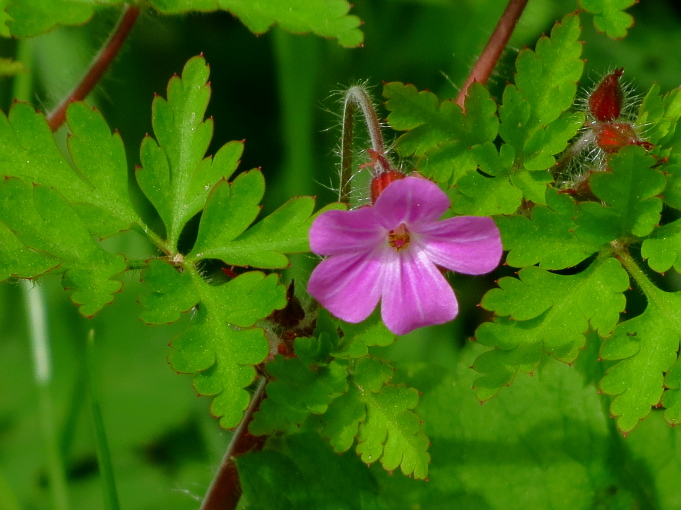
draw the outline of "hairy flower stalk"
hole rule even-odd
[[[439,267],[460,273],[477,275],[487,273],[496,268],[503,253],[499,231],[492,219],[487,217],[461,216],[438,221],[450,205],[448,196],[434,183],[420,177],[406,177],[390,183],[371,206],[349,211],[328,211],[319,216],[312,225],[310,232],[311,251],[327,257],[314,269],[308,284],[308,292],[332,313],[346,322],[357,323],[367,318],[381,300],[381,313],[384,323],[393,333],[403,335],[420,327],[449,322],[458,315],[458,303],[453,290]]]

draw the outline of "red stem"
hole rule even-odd
[[[526,6],[528,0],[510,0],[487,44],[470,73],[455,102],[465,111],[464,101],[467,96],[470,86],[475,82],[485,84],[492,72],[503,50],[506,46],[516,24]]]
[[[216,474],[203,500],[200,510],[232,510],[237,507],[242,491],[236,464],[233,458],[251,451],[261,449],[268,436],[253,436],[247,431],[254,414],[265,396],[266,377],[262,376],[240,423],[235,430]]]
[[[47,121],[52,131],[56,131],[65,121],[66,111],[71,102],[82,100],[91,92],[117,54],[134,24],[140,12],[140,8],[136,6],[126,5],[116,27],[110,37],[93,60],[87,72],[80,82],[57,107],[47,115]]]

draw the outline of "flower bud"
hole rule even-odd
[[[591,113],[596,120],[600,122],[608,122],[616,119],[620,116],[623,98],[623,93],[619,81],[620,76],[622,76],[624,68],[620,68],[615,70],[604,78],[589,98],[589,108]]]

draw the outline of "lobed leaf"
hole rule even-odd
[[[249,228],[248,227],[258,215],[260,208],[259,203],[264,192],[264,179],[260,171],[254,170],[239,175],[231,184],[224,180],[216,186],[209,198],[199,228],[198,238],[192,251],[186,258],[190,261],[201,258],[219,259],[230,265],[259,267],[272,269],[288,267],[289,261],[284,253],[299,253],[309,251],[308,231],[311,225],[317,215],[326,210],[344,208],[342,204],[332,204],[312,215],[314,207],[314,198],[310,197],[293,198],[268,216]]]
[[[656,160],[647,154],[643,148],[636,146],[627,146],[609,159],[609,172],[597,172],[592,175],[589,182],[593,193],[604,202],[605,206],[592,202],[580,204],[580,224],[590,221],[602,224],[599,229],[606,225],[616,238],[621,238],[632,234],[638,237],[644,237],[651,233],[659,221],[662,208],[662,200],[657,196],[665,189],[666,179],[662,173],[652,168]]]
[[[0,160],[0,175],[17,177],[29,182],[54,187],[69,202],[93,235],[105,237],[127,229],[133,224],[140,221],[129,198],[127,163],[123,143],[118,133],[112,134],[101,113],[77,102],[70,105],[67,111],[67,121],[71,131],[68,140],[68,146],[75,169],[66,160],[57,146],[52,133],[43,115],[34,111],[32,107],[24,103],[14,103],[7,117],[0,113],[0,150],[4,156]]]
[[[401,156],[417,155],[422,157],[418,164],[420,172],[438,182],[456,181],[463,175],[475,169],[476,163],[468,150],[472,146],[486,142],[491,142],[496,138],[499,124],[496,114],[496,104],[490,97],[489,93],[482,85],[473,84],[465,101],[466,113],[452,100],[447,100],[440,103],[435,95],[426,91],[419,92],[414,86],[397,82],[385,84],[384,95],[388,100],[385,107],[391,112],[387,120],[394,129],[408,131],[398,139],[397,150]]]
[[[237,17],[255,34],[262,34],[276,23],[282,28],[293,33],[302,34],[311,32],[322,37],[335,38],[344,47],[356,47],[362,45],[363,35],[359,29],[360,19],[353,15],[348,15],[350,4],[345,0],[289,0],[278,2],[255,2],[251,0],[152,0],[152,4],[164,14],[175,14],[190,11],[205,11],[225,10]]]
[[[477,358],[473,368],[484,375],[475,381],[476,393],[481,400],[489,399],[498,392],[501,387],[511,383],[518,371],[529,372],[534,370],[546,352],[561,361],[572,363],[585,344],[585,335],[590,328],[604,337],[611,332],[625,306],[624,292],[629,286],[628,276],[617,260],[610,258],[595,261],[582,273],[567,276],[554,274],[534,266],[520,270],[518,279],[505,276],[499,282],[500,288],[491,290],[483,297],[482,306],[498,315],[493,322],[483,323],[476,332],[476,339],[481,343],[496,349],[484,353]]]
[[[663,273],[674,267],[677,272],[681,270],[681,227],[681,220],[677,220],[671,223],[655,229],[648,238],[645,239],[641,248],[641,255],[643,259],[648,259],[648,265],[655,271]]]
[[[618,325],[612,336],[603,343],[600,353],[601,358],[605,360],[618,360],[616,364],[608,369],[600,382],[600,388],[604,393],[615,396],[610,407],[611,414],[617,418],[618,428],[625,434],[634,429],[638,422],[649,414],[651,406],[657,406],[663,397],[664,383],[664,374],[676,363],[681,335],[681,293],[671,293],[665,292],[651,285],[647,285],[644,290],[649,304],[642,314]],[[676,396],[673,392],[666,402],[671,405],[670,415],[675,414]],[[670,374],[670,384],[675,389],[676,374]]]
[[[273,310],[282,308],[286,305],[285,288],[278,283],[278,276],[273,274],[268,276],[256,271],[244,273],[222,285],[210,285],[195,271],[180,272],[162,260],[154,260],[142,276],[151,294],[140,299],[146,308],[141,315],[142,319],[151,322],[167,322],[176,320],[180,312],[198,306],[192,325],[172,341],[173,350],[168,359],[174,370],[183,373],[194,373],[194,386],[199,394],[214,396],[210,411],[216,416],[221,417],[220,423],[225,429],[236,426],[249,402],[249,395],[243,388],[251,384],[255,376],[254,365],[262,362],[269,352],[269,346],[262,329],[252,327],[255,323],[271,314]]]
[[[159,96],[155,98],[152,107],[152,122],[156,141],[146,136],[141,147],[140,156],[142,165],[137,172],[137,180],[142,190],[157,210],[165,225],[167,238],[172,248],[176,247],[182,229],[187,222],[202,209],[211,190],[219,180],[229,178],[236,169],[243,149],[243,142],[231,142],[223,146],[213,158],[204,158],[212,137],[213,129],[212,119],[203,120],[210,96],[210,87],[207,82],[209,70],[202,56],[190,58],[184,67],[181,78],[176,76],[169,81],[167,92],[167,100]]]
[[[28,37],[40,34],[48,31],[59,25],[76,25],[86,23],[94,13],[94,7],[92,3],[74,0],[7,0],[4,4],[6,26],[13,37]],[[106,0],[97,3],[111,5],[121,3],[120,0]],[[9,32],[1,35],[10,36]]]
[[[509,251],[506,261],[510,266],[523,267],[538,264],[545,269],[560,269],[575,266],[599,250],[603,244],[609,241],[608,237],[599,236],[597,231],[586,226],[579,227],[576,222],[577,208],[573,200],[567,195],[549,191],[546,195],[547,206],[537,205],[532,208],[531,217],[519,215],[497,218],[497,223],[500,229],[504,246]]]
[[[517,74],[514,85],[508,85],[503,93],[502,104],[499,109],[500,124],[499,133],[503,139],[515,149],[517,167],[533,171],[550,168],[555,162],[554,156],[564,150],[568,142],[577,132],[584,122],[583,114],[567,112],[574,102],[578,82],[583,70],[583,62],[580,58],[581,52],[579,17],[574,14],[569,14],[551,30],[551,38],[543,36],[538,42],[535,51],[528,49],[521,51],[516,61]]]
[[[470,148],[473,159],[479,164],[479,172],[470,172],[459,179],[456,185],[449,193],[454,211],[459,214],[486,216],[505,214],[513,214],[521,204],[523,192],[512,184],[510,176],[510,172],[514,159],[514,152],[512,147],[508,145],[503,145],[499,152],[491,141]]]
[[[388,384],[393,375],[392,368],[377,359],[364,357],[356,361],[349,391],[332,402],[323,418],[324,426],[324,435],[329,438],[334,450],[339,453],[349,449],[357,436],[357,445],[356,450],[363,462],[370,464],[380,459],[384,469],[391,471],[400,466],[403,473],[421,479],[426,477],[431,455],[427,454],[428,438],[421,431],[421,421],[413,411],[418,402],[418,393],[415,389],[400,385],[396,386]]]
[[[127,269],[123,256],[110,254],[96,243],[71,206],[55,189],[37,184],[28,184],[17,178],[5,178],[0,185],[0,223],[5,225],[0,231],[10,241],[0,247],[0,264],[6,266],[7,276],[14,275],[28,277],[37,276],[29,272],[37,270],[39,274],[58,266],[64,272],[63,283],[65,288],[74,290],[71,299],[79,306],[80,313],[90,317],[113,300],[112,294],[118,292],[122,286],[121,282],[112,278]],[[16,261],[21,252],[30,254],[26,261]],[[10,251],[16,247],[22,250],[18,253]]]
[[[635,4],[637,0],[579,0],[580,5],[587,11],[594,14],[594,26],[601,32],[605,32],[611,39],[621,39],[627,35],[627,29],[631,28],[634,24],[634,18],[629,14],[623,11]]]

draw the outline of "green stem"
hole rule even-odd
[[[615,248],[615,255],[632,277],[636,283],[649,300],[660,291],[650,280],[637,263],[631,256],[626,248]]]
[[[365,87],[361,85],[356,85],[351,87],[345,92],[343,104],[341,145],[341,177],[339,202],[349,203],[351,188],[350,184],[353,171],[353,146],[355,113],[358,107],[362,113],[371,142],[371,147],[376,158],[376,173],[391,171],[390,165],[386,158],[385,147],[380,124],[372,101]]]
[[[32,79],[33,77],[31,69],[33,64],[33,46],[32,39],[26,38],[18,39],[17,46],[17,52],[16,59],[24,65],[26,71],[18,74],[14,79],[13,84],[12,96],[15,100],[24,101],[30,101],[32,94],[33,86]]]
[[[45,444],[49,483],[53,507],[56,510],[69,510],[69,505],[65,471],[60,452],[52,392],[52,372],[50,346],[47,330],[47,324],[44,295],[40,287],[34,286],[29,280],[22,280],[21,284],[28,317],[28,323],[34,370],[34,376],[39,392],[39,405],[43,439]]]
[[[148,260],[144,259],[127,259],[126,264],[127,262],[127,269],[132,271],[135,270],[143,270],[148,268]]]
[[[105,508],[108,510],[119,510],[120,507],[117,492],[110,452],[106,435],[105,428],[99,401],[97,387],[96,383],[97,373],[94,350],[94,329],[90,329],[88,336],[86,351],[86,358],[88,382],[88,390],[94,428],[96,441],[96,448],[99,468],[101,476],[104,493]]]

